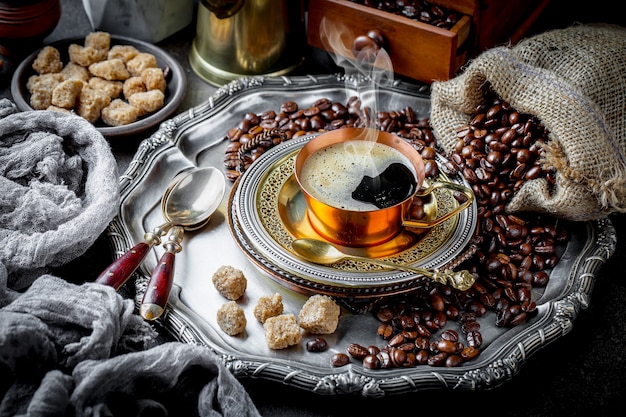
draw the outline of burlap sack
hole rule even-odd
[[[592,220],[617,212],[626,212],[626,28],[608,25],[578,25],[566,29],[549,31],[522,41],[513,47],[498,47],[486,51],[470,62],[460,75],[448,81],[432,83],[431,124],[445,151],[452,150],[457,129],[468,123],[477,105],[483,103],[485,87],[489,86],[518,111],[536,116],[550,131],[548,143],[542,148],[542,163],[556,168],[556,187],[550,187],[545,178],[527,181],[506,207],[508,212],[529,211],[547,213],[574,221]]]

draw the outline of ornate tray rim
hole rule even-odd
[[[191,311],[180,299],[180,287],[174,286],[168,307],[159,322],[165,330],[182,342],[204,346],[220,356],[223,363],[237,378],[265,379],[321,394],[359,394],[366,397],[375,397],[433,389],[477,390],[494,388],[515,376],[532,355],[570,332],[580,311],[587,308],[598,272],[615,251],[616,237],[614,226],[608,218],[577,224],[586,238],[578,254],[572,258],[567,273],[566,290],[544,304],[540,319],[520,326],[510,333],[497,353],[474,364],[457,368],[420,367],[369,371],[357,363],[330,370],[301,365],[297,361],[266,358],[259,355],[238,356],[215,343],[211,336],[212,330]],[[332,84],[361,84],[362,78],[336,74],[318,76],[278,77],[247,77],[235,80],[217,90],[206,102],[163,122],[157,132],[141,142],[127,170],[120,176],[119,183],[121,198],[120,211],[125,199],[134,188],[149,176],[152,163],[163,153],[179,146],[180,131],[197,122],[217,115],[224,103],[243,97],[249,92],[270,87],[309,91],[317,86]],[[121,211],[111,223],[105,233],[114,254],[119,256],[135,243]],[[396,81],[392,85],[381,87],[389,91],[428,98],[428,87]],[[139,269],[135,274],[134,298],[136,305],[140,303],[149,276]],[[207,145],[212,148],[218,142]]]

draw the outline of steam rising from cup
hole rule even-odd
[[[335,22],[331,23],[325,16],[320,22],[320,38],[336,65],[342,68],[347,76],[346,83],[348,83],[351,75],[358,80],[362,77],[366,82],[356,84],[358,95],[363,103],[372,109],[372,114],[374,118],[378,110],[378,86],[385,84],[392,84],[394,80],[394,72],[390,57],[382,45],[383,41],[374,39],[375,35],[371,34],[371,42],[364,41],[360,43],[358,48],[354,48],[358,40],[367,37],[363,36],[356,38],[349,28]],[[365,103],[366,93],[371,93],[373,97],[373,102]],[[375,120],[370,120],[370,126],[363,126],[375,128]]]
[[[361,133],[368,136],[364,140],[376,141],[378,137],[376,130],[376,117],[379,100],[378,96],[379,86],[387,83],[392,84],[394,79],[393,67],[389,55],[382,46],[384,42],[382,39],[373,39],[376,34],[371,34],[372,40],[365,36],[355,38],[351,30],[342,24],[332,23],[325,17],[320,22],[320,38],[336,65],[343,69],[347,77],[345,82],[356,81],[355,85],[358,96],[365,108],[369,108],[371,117],[366,118],[364,127],[371,129],[364,129]],[[363,163],[363,151],[352,150],[353,142],[345,142],[343,146],[346,154],[346,162],[351,162],[353,166],[361,166],[363,171],[361,177],[366,175],[377,177],[388,167],[380,167],[375,162]],[[377,166],[381,172],[373,172],[371,166]],[[373,101],[366,102],[367,97]]]

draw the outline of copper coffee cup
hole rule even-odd
[[[424,163],[419,152],[405,140],[393,134],[369,128],[342,128],[318,135],[310,141],[297,153],[294,170],[295,176],[305,199],[309,220],[313,228],[323,237],[329,241],[340,245],[354,247],[364,247],[377,245],[392,239],[406,227],[419,228],[431,228],[456,215],[471,205],[474,195],[470,188],[451,182],[437,181],[424,188],[425,172]],[[304,184],[301,176],[304,163],[310,155],[331,145],[360,140],[372,140],[394,148],[407,157],[412,166],[415,183],[414,191],[399,202],[389,207],[364,210],[354,210],[342,208],[314,197]],[[415,196],[425,196],[438,188],[446,188],[463,193],[467,198],[453,210],[432,220],[410,219],[410,209]],[[343,181],[340,177],[336,181]]]

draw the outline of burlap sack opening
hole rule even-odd
[[[556,184],[552,188],[544,177],[527,181],[515,195],[506,208],[510,213],[528,211],[546,213],[569,220],[580,221],[598,219],[617,212],[626,212],[626,28],[609,25],[579,25],[565,29],[549,31],[522,41],[513,47],[497,47],[484,52],[468,64],[463,73],[451,80],[432,83],[431,123],[439,142],[447,153],[452,150],[458,128],[468,124],[477,105],[483,103],[487,87],[492,89],[518,111],[536,116],[551,131],[547,144],[542,147],[542,165],[556,168]]]

